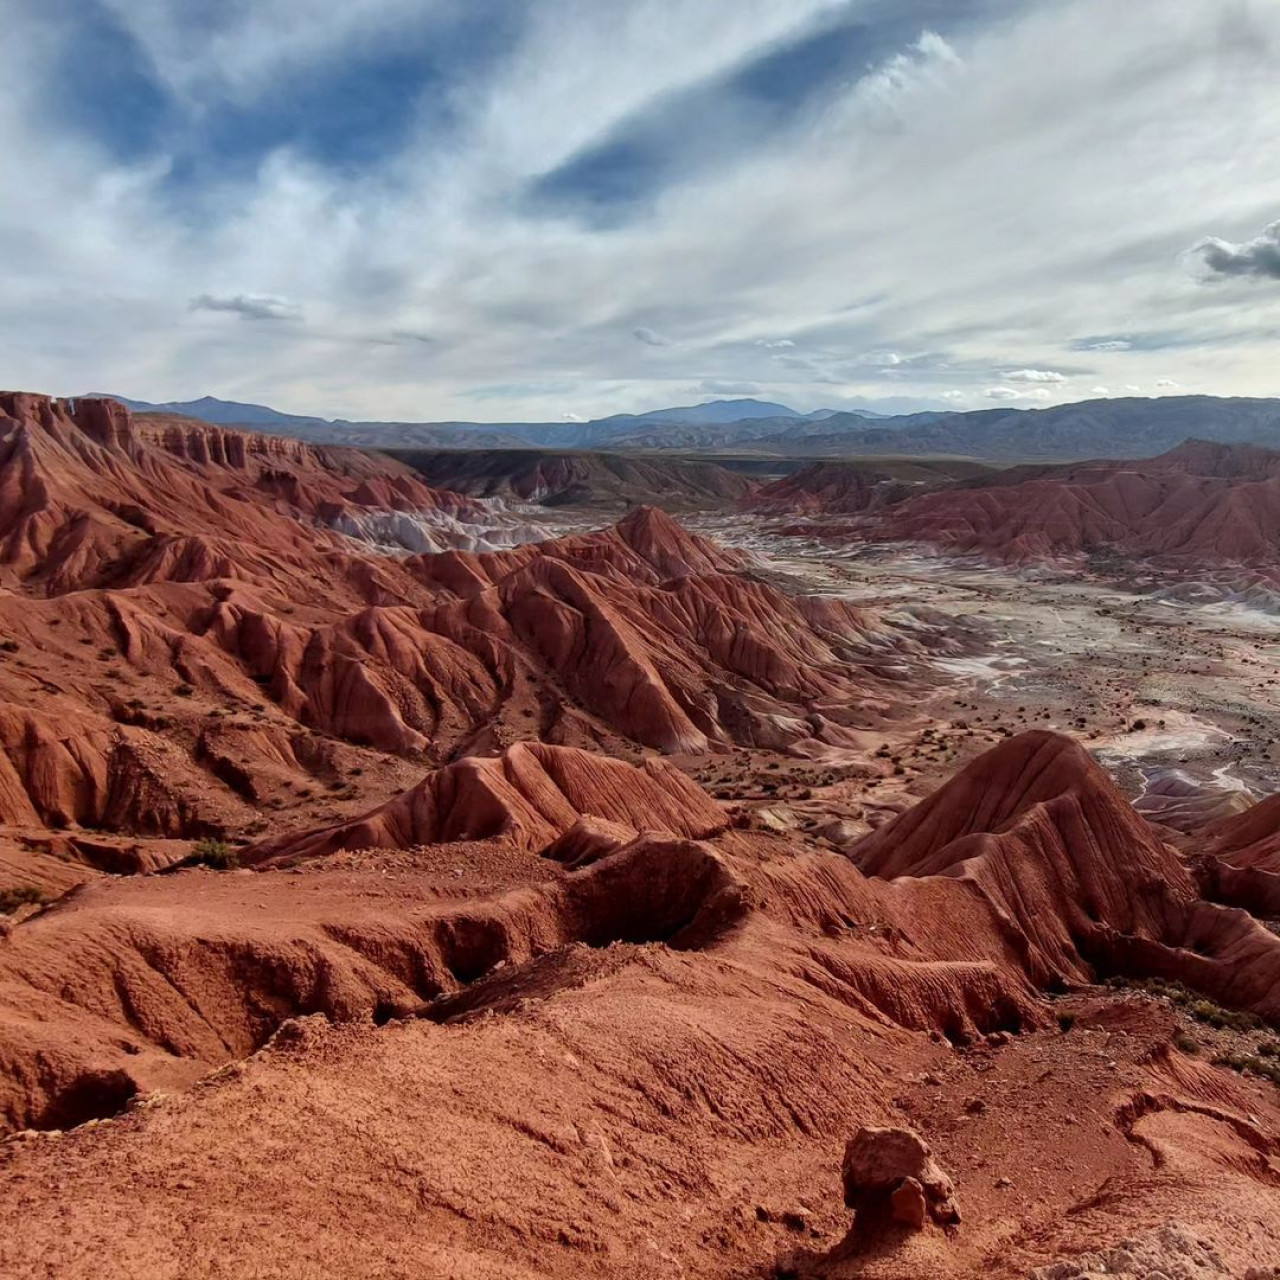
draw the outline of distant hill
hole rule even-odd
[[[806,416],[784,405],[751,399],[715,400],[699,405],[661,409],[637,415],[618,414],[594,421],[592,425],[599,426],[650,423],[695,424],[699,425],[732,423],[763,418],[767,419],[782,418],[799,419]]]
[[[799,439],[783,424],[778,432],[758,439],[756,447],[782,453],[822,456],[857,455],[953,456],[1002,461],[1064,461],[1088,459],[1149,457],[1173,449],[1188,438],[1280,447],[1280,400],[1206,397],[1167,397],[1095,400],[1037,410],[1004,408],[953,414],[922,414],[870,424],[851,415],[839,414],[824,421],[822,432]]]
[[[717,400],[700,405],[671,407],[640,414],[622,414],[587,422],[520,423],[351,421],[282,413],[267,406],[222,400],[208,395],[195,400],[154,403],[109,394],[136,412],[179,414],[218,424],[273,430],[315,442],[395,449],[476,447],[490,449],[534,446],[563,449],[609,447],[638,434],[670,431],[671,442],[649,446],[642,442],[626,447],[713,447],[764,432],[773,434],[789,424],[805,425],[838,412],[824,409],[805,416],[785,405],[751,399]],[[860,412],[852,417],[865,421]]]
[[[169,413],[195,418],[218,425],[280,426],[283,430],[287,425],[323,421],[305,416],[285,414],[263,405],[222,400],[207,395],[196,400],[181,402],[150,403],[108,393],[91,393],[86,398],[110,398],[119,401],[135,412]]]
[[[1244,566],[1267,575],[1273,583],[1280,538],[1280,453],[1255,446],[1190,440],[1159,456],[1136,461],[1098,460],[1050,466],[1024,466],[935,489],[878,514],[866,532],[870,538],[928,543],[950,551],[1018,564],[1092,557],[1114,569],[1141,561],[1176,567]]]
[[[137,411],[181,414],[224,425],[239,425],[296,436],[314,442],[387,449],[512,448],[725,452],[779,457],[898,456],[947,456],[999,461],[1053,461],[1151,456],[1171,449],[1188,438],[1280,448],[1280,400],[1197,396],[1095,400],[1035,410],[1004,407],[963,413],[931,412],[881,418],[868,411],[818,411],[804,416],[784,405],[754,400],[721,400],[581,423],[351,422],[280,413],[270,407],[207,398],[155,405],[116,397]]]

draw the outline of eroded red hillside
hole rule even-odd
[[[141,850],[129,840],[263,835],[279,814],[340,823],[416,783],[424,767],[524,740],[681,753],[738,745],[818,754],[848,752],[862,731],[901,714],[909,664],[949,639],[930,624],[783,594],[744,573],[745,560],[691,535],[661,513],[642,507],[609,531],[532,543],[533,531],[479,502],[425,486],[412,471],[385,458],[170,419],[136,419],[115,402],[6,395],[0,409],[0,753],[0,869],[43,887],[65,884],[58,853],[108,868],[173,858],[178,849]],[[48,830],[107,834],[69,846]]]
[[[1273,562],[1280,539],[1280,454],[1254,446],[1192,441],[1160,457],[1136,462],[1091,462],[1058,467],[1013,469],[995,480],[964,484],[922,495],[890,510],[868,530],[871,536],[930,543],[950,551],[1016,562],[1061,559],[1102,552],[1172,565],[1258,565]]]
[[[1074,742],[1039,732],[1009,741],[845,857],[778,837],[721,828],[708,801],[659,785],[664,775],[566,749],[520,749],[469,778],[493,816],[482,831],[450,830],[464,776],[447,770],[420,790],[417,835],[447,841],[418,849],[310,850],[305,867],[219,873],[200,869],[89,886],[14,927],[0,949],[0,1057],[9,1122],[75,1130],[4,1145],[0,1202],[24,1230],[6,1235],[0,1255],[13,1275],[41,1265],[67,1275],[259,1273],[414,1268],[441,1274],[544,1277],[787,1274],[815,1277],[1019,1276],[1082,1252],[1126,1249],[1152,1266],[1217,1257],[1223,1275],[1272,1261],[1280,1196],[1280,1108],[1266,1090],[1176,1047],[1177,1023],[1158,1004],[1084,992],[1053,1005],[1041,992],[1112,974],[1164,974],[1273,1016],[1280,940],[1239,912],[1201,902],[1184,867]],[[843,1207],[838,1166],[846,1138],[864,1125],[924,1131],[961,1214],[958,1225],[888,1226]],[[610,829],[575,870],[548,855],[584,813]],[[264,1196],[272,1203],[270,1232],[251,1226]]]

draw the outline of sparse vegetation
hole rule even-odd
[[[48,901],[48,896],[39,887],[28,885],[23,885],[0,890],[0,914],[11,914],[22,906],[32,904],[38,905]]]
[[[1234,1051],[1218,1055],[1212,1060],[1215,1065],[1224,1066],[1243,1074],[1253,1075],[1270,1080],[1275,1086],[1280,1087],[1280,1061],[1273,1057],[1265,1057],[1258,1053],[1251,1053],[1240,1051]]]
[[[239,853],[225,841],[216,838],[206,837],[196,842],[189,859],[194,863],[221,870],[238,868],[239,864]]]

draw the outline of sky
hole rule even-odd
[[[1280,395],[1280,4],[1256,0],[343,0],[0,0],[0,24],[12,52],[0,90],[0,153],[7,159],[0,208],[0,386],[68,395],[103,391],[156,402],[212,395],[328,417],[392,420],[558,421],[750,395],[798,408],[1034,407],[1103,396],[1196,394]]]

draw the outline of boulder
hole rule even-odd
[[[932,1157],[931,1149],[920,1135],[909,1129],[863,1127],[847,1142],[842,1167],[845,1204],[861,1213],[887,1214],[894,1221],[918,1230],[924,1226],[926,1215],[942,1226],[961,1220],[951,1180]]]

